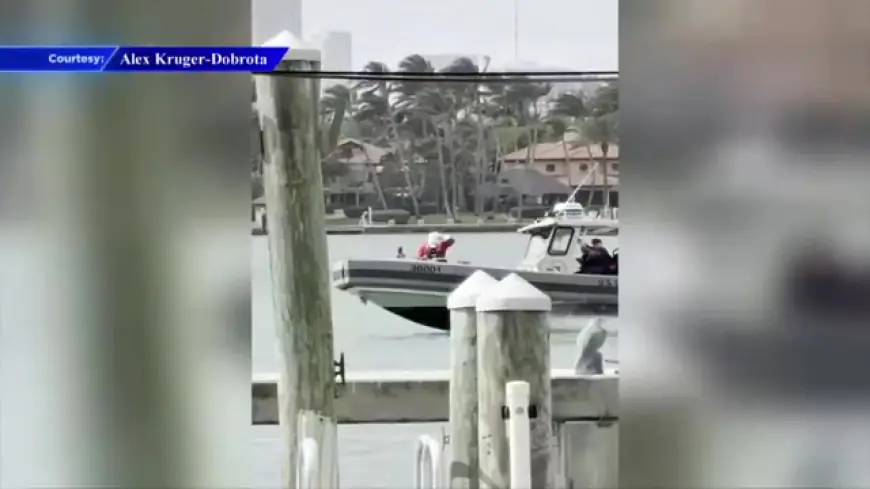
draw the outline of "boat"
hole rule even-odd
[[[618,235],[619,221],[591,216],[578,203],[566,202],[555,206],[549,215],[519,229],[519,233],[528,236],[528,244],[522,261],[517,268],[482,267],[467,263],[455,263],[393,258],[389,259],[352,259],[339,262],[332,268],[333,287],[357,295],[363,302],[374,304],[394,314],[421,325],[449,332],[449,312],[446,307],[446,297],[475,270],[483,270],[498,280],[514,272],[548,295],[554,303],[554,313],[567,315],[588,314],[611,316],[616,315],[618,308],[618,276],[576,273],[579,266],[577,260],[581,255],[581,238],[599,235],[608,236]]]

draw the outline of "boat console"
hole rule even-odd
[[[579,204],[565,203],[554,206],[554,215],[541,219],[530,225],[521,228],[518,232],[530,236],[524,257],[519,268],[525,270],[556,273],[576,273],[579,268],[578,260],[582,255],[582,238],[589,236],[614,236],[618,234],[619,223],[615,220],[590,217]]]

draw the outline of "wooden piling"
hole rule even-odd
[[[297,489],[297,460],[300,442],[309,436],[317,443],[317,487],[332,487],[337,478],[335,454],[335,381],[329,275],[321,169],[318,139],[318,108],[320,89],[317,78],[285,77],[258,75],[255,79],[259,118],[264,137],[264,184],[269,231],[268,238],[276,324],[281,360],[279,395],[280,422],[286,445],[282,487]],[[320,69],[320,51],[308,48],[285,30],[264,45],[271,46],[292,46],[276,71],[315,71]]]
[[[477,324],[475,304],[479,295],[496,285],[498,281],[485,272],[478,270],[472,274],[452,292],[447,301],[447,306],[450,311],[451,373],[449,399],[449,440],[452,450],[452,458],[448,476],[450,489],[479,489],[478,440],[477,426],[478,406],[477,373]]]
[[[553,488],[550,470],[552,426],[549,333],[548,315],[552,308],[550,298],[516,274],[511,274],[477,298],[478,384],[478,420],[480,487],[486,489],[507,489],[509,485],[509,449],[504,416],[506,383],[510,381],[524,381],[529,383],[530,391],[531,457],[532,487],[539,489]]]

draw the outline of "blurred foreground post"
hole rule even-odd
[[[498,283],[494,278],[479,269],[471,275],[451,293],[447,301],[447,306],[450,311],[451,368],[449,404],[450,443],[452,447],[452,459],[449,472],[449,488],[454,489],[479,489],[479,479],[477,419],[478,405],[477,372],[477,325],[475,305],[478,296]]]
[[[299,476],[315,487],[333,487],[337,485],[336,428],[334,408],[335,382],[325,217],[318,139],[319,80],[312,78],[257,75],[256,92],[260,123],[264,136],[264,185],[267,215],[270,228],[268,235],[276,324],[282,362],[279,389],[279,417],[286,445],[283,487],[296,489]],[[282,32],[264,45],[292,47],[276,71],[314,71],[320,69],[320,51],[306,47],[286,32]],[[315,464],[302,474],[297,474],[305,455]],[[306,450],[300,454],[300,446],[304,441]]]
[[[530,421],[531,488],[545,489],[553,486],[550,474],[552,428],[549,335],[548,315],[552,307],[550,298],[516,274],[510,274],[476,300],[478,356],[479,445],[480,483],[484,489],[502,489],[510,486],[510,458],[505,419],[515,415],[506,409],[506,384],[511,381],[523,381],[528,383],[529,406],[526,407]]]

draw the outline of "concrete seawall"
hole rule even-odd
[[[407,224],[360,226],[351,225],[327,226],[327,235],[347,235],[370,234],[374,235],[387,234],[425,234],[437,229],[442,232],[451,233],[494,233],[513,232],[529,222],[470,224]],[[253,227],[252,236],[261,236],[266,234],[262,228]]]

